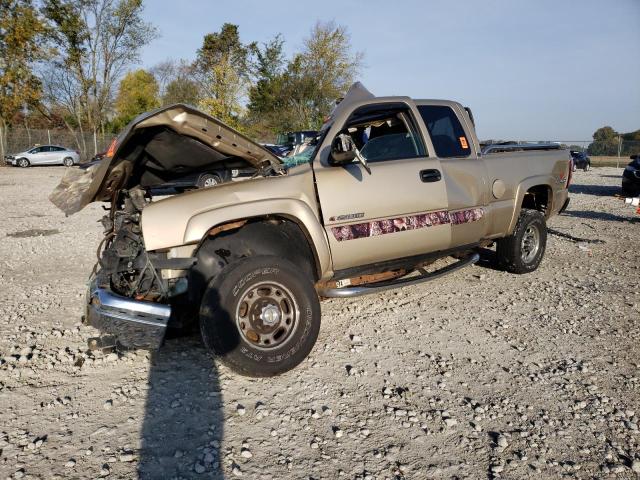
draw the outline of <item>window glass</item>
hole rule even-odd
[[[61,147],[53,146],[51,146],[50,149],[50,151],[55,152],[65,151],[65,149]]]
[[[426,154],[422,140],[418,133],[409,109],[406,104],[388,104],[368,105],[358,109],[353,113],[348,121],[346,130],[349,134],[362,155],[366,160],[372,162],[412,158],[426,156]]]
[[[39,153],[43,151],[43,147],[35,147],[37,148],[33,148],[29,153],[36,154],[34,153]]]
[[[439,158],[465,157],[469,156],[471,152],[471,141],[467,137],[455,113],[451,108],[446,106],[426,105],[419,105],[418,109],[425,123],[437,155]]]

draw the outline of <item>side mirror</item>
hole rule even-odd
[[[330,164],[336,166],[340,166],[352,163],[355,158],[356,160],[356,147],[351,137],[347,134],[339,134],[333,141],[331,147],[331,154],[329,160]]]

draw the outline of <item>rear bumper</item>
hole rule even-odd
[[[90,285],[87,295],[87,309],[86,322],[106,333],[114,335],[122,346],[131,348],[158,349],[163,342],[171,312],[170,306],[152,302],[134,300],[116,294],[105,288],[98,287],[94,280]]]

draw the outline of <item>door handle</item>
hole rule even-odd
[[[435,169],[427,169],[419,172],[420,177],[421,181],[427,183],[440,181],[441,179],[441,174],[439,170]]]

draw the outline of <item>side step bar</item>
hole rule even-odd
[[[427,272],[423,269],[419,268],[420,275],[382,282],[366,285],[362,285],[351,287],[335,288],[320,290],[318,294],[322,297],[333,298],[343,298],[352,297],[381,292],[387,290],[416,284],[436,279],[460,269],[478,262],[481,257],[477,252],[473,254],[441,269],[431,272]]]

